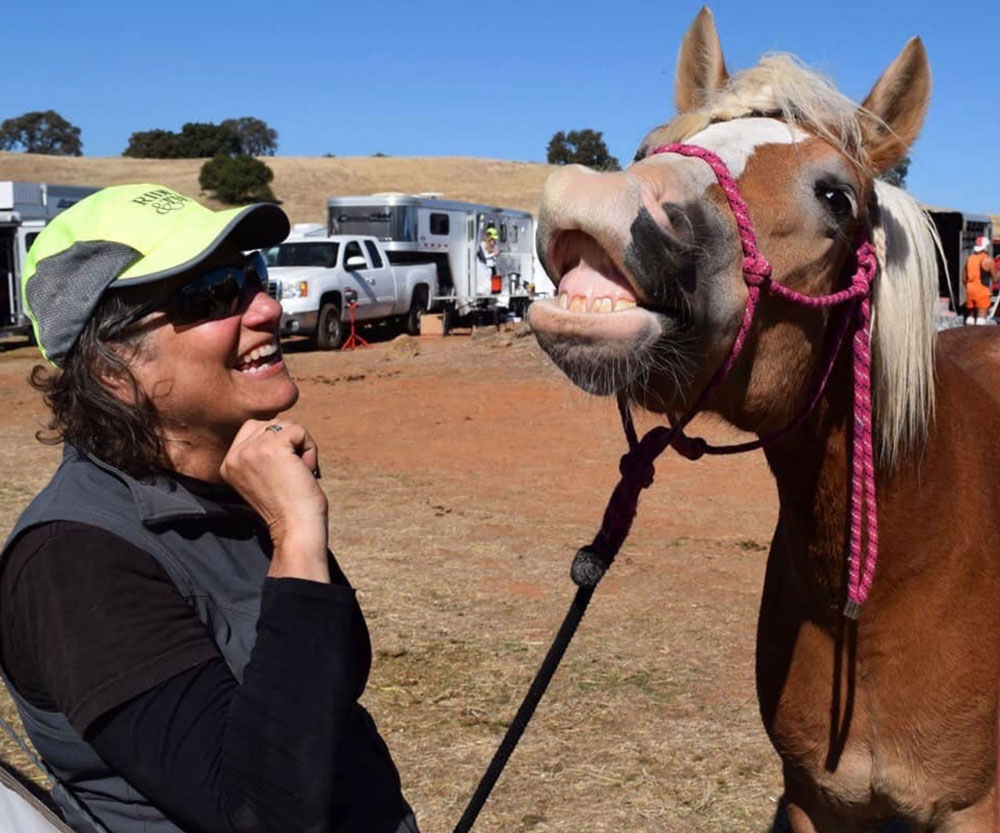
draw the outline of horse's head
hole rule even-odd
[[[921,41],[912,39],[884,73],[860,108],[838,93],[827,81],[786,56],[766,56],[757,67],[729,78],[711,13],[704,8],[684,38],[678,60],[675,95],[679,116],[654,130],[641,142],[634,163],[624,172],[598,173],[580,166],[566,166],[552,175],[546,184],[538,227],[538,252],[558,289],[556,301],[534,304],[529,317],[541,345],[578,386],[601,395],[624,389],[638,402],[657,410],[678,411],[689,405],[731,349],[748,295],[741,269],[743,254],[734,216],[713,172],[703,160],[653,151],[673,141],[699,146],[718,154],[735,178],[752,217],[758,248],[773,266],[773,280],[807,295],[826,294],[846,286],[858,241],[880,222],[875,178],[896,164],[916,137],[928,103],[931,76]],[[778,429],[792,417],[822,350],[829,313],[765,300],[745,351],[716,404],[738,426],[757,431]]]

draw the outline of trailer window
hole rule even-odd
[[[516,224],[512,224],[510,228],[510,242],[514,244],[518,243],[518,228]]]
[[[437,213],[432,213],[430,216],[430,233],[436,235],[449,235],[449,218],[447,214]]]
[[[506,223],[502,223],[500,230],[500,242],[506,242],[508,238],[508,232]]]
[[[365,246],[368,252],[370,261],[372,265],[372,267],[378,269],[383,267],[383,261],[373,241],[367,240],[369,241],[365,241]]]

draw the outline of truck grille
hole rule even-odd
[[[274,280],[268,280],[267,285],[267,294],[271,297],[277,300],[281,301],[281,285],[280,281]]]

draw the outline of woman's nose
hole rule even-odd
[[[256,291],[243,314],[243,321],[246,326],[258,326],[262,324],[270,324],[280,319],[282,312],[281,303],[269,295],[265,286]]]

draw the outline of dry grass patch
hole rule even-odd
[[[294,222],[325,221],[327,197],[338,195],[366,195],[378,192],[440,192],[444,198],[473,201],[537,212],[543,184],[553,167],[544,164],[459,157],[324,157],[261,157],[274,172],[273,191]],[[150,182],[166,185],[186,194],[198,196],[201,201],[215,208],[225,207],[202,192],[197,180],[204,160],[160,160],[117,157],[60,157],[31,154],[0,152],[0,170],[4,179],[100,187],[135,182]]]

